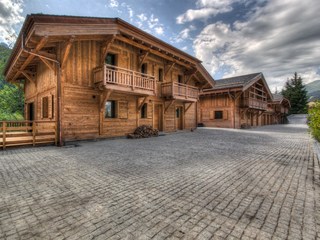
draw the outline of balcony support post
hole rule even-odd
[[[170,100],[169,104],[168,104],[166,108],[165,106],[165,110],[164,113],[168,113],[167,112],[170,107],[175,101],[176,100]]]

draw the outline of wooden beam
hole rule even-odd
[[[185,82],[186,85],[189,81],[190,81],[192,77],[194,77],[197,72],[197,69],[195,72],[189,75],[188,76]],[[206,85],[209,84],[208,82]]]
[[[72,37],[66,42],[65,42],[62,48],[61,66],[62,67],[64,66],[69,55],[71,48],[72,44],[74,41],[74,37]]]
[[[139,69],[140,69],[146,58],[150,52],[150,48],[148,51],[144,51],[141,55],[140,53],[139,60]]]
[[[34,50],[31,51],[33,52],[37,52],[39,51],[44,47],[48,40],[48,39],[47,35],[46,37],[42,37],[38,44],[37,45]],[[26,60],[25,60],[23,64],[19,69],[21,71],[22,71],[28,66],[30,62],[34,59],[35,55],[29,54],[29,55]],[[21,73],[17,72],[12,79],[13,82],[20,74]]]
[[[148,98],[148,96],[147,96],[145,97],[144,97],[143,101],[139,104],[137,106],[137,112],[140,112],[143,106],[146,102]]]
[[[101,64],[104,64],[104,61],[110,48],[114,41],[116,36],[114,35],[110,37],[104,42],[101,52]]]
[[[34,75],[34,73],[29,71],[20,71],[20,73],[24,75],[27,79],[28,80],[34,84],[35,85],[36,85],[36,81]]]
[[[53,63],[50,62],[46,59],[39,56],[39,59],[50,69],[55,72],[55,68]]]
[[[106,90],[108,91],[104,91],[100,96],[100,111],[103,111],[104,109],[105,104],[109,98],[113,90]]]
[[[175,101],[176,100],[171,100],[168,105],[169,106],[165,107],[165,109],[164,113],[168,112],[167,111],[170,107]]]
[[[175,64],[175,62],[173,62],[170,64],[165,65],[165,70],[164,77],[166,77],[166,76],[174,66]]]
[[[136,47],[143,50],[147,51],[150,49],[150,54],[151,53],[155,55],[159,56],[171,62],[174,62],[178,60],[179,59],[174,58],[169,56],[164,53],[160,52],[162,50],[160,49],[156,50],[152,49],[151,48],[144,45],[143,45],[125,37],[118,35],[116,37],[117,41],[118,40],[128,44]],[[195,65],[190,63],[188,64],[184,62],[189,62],[187,61],[182,61],[185,59],[180,59],[182,60],[179,60],[178,64],[185,67],[189,69],[195,67]]]
[[[189,110],[193,103],[190,103],[188,107],[185,106],[188,104],[184,104],[184,114]]]

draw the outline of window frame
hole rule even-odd
[[[110,100],[106,101],[105,105],[105,109],[104,118],[107,119],[113,119],[117,118],[117,101],[113,100]],[[110,114],[109,116],[108,112],[109,113],[107,109],[109,103],[110,105],[110,109],[111,107]]]

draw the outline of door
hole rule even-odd
[[[163,108],[162,104],[155,104],[154,107],[154,128],[160,130],[158,131],[163,131]]]
[[[28,110],[27,108],[28,113],[27,118],[28,118],[27,120],[33,121],[34,119],[34,103],[32,102],[33,103],[28,103]]]
[[[176,107],[176,129],[179,130],[183,130],[183,112],[182,107]]]

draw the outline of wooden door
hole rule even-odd
[[[28,114],[27,116],[28,120],[33,121],[34,119],[34,103],[32,102],[33,103],[28,103],[27,107],[28,106],[27,112],[28,110]]]
[[[163,131],[163,105],[161,104],[155,104],[154,107],[154,128],[160,130],[158,131]]]
[[[183,111],[182,107],[176,107],[176,129],[179,130],[183,130]]]

